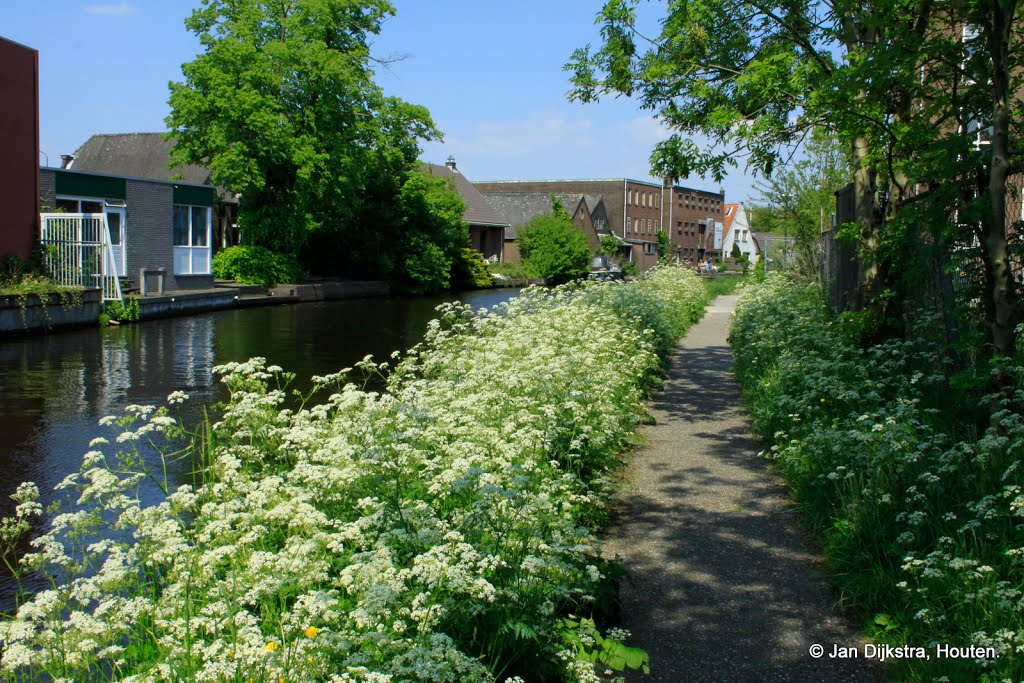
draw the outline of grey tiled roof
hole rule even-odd
[[[443,165],[431,164],[424,164],[423,169],[435,176],[453,179],[456,191],[460,194],[466,206],[463,217],[466,222],[472,225],[495,226],[507,228],[509,221],[502,212],[496,209],[462,174]]]
[[[95,134],[74,152],[75,158],[70,170],[91,171],[115,175],[162,180],[167,181],[180,175],[183,182],[198,184],[210,184],[210,172],[205,168],[194,164],[172,169],[168,167],[172,142],[163,138],[161,133],[130,133],[126,134]]]
[[[505,233],[505,240],[515,239],[517,228],[528,222],[537,215],[553,215],[551,193],[535,192],[524,193],[520,192],[485,192],[484,195],[493,206],[507,217],[510,226]],[[555,193],[555,195],[572,216],[585,197],[581,194]]]

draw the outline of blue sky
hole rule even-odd
[[[657,122],[627,99],[609,99],[590,106],[567,102],[568,78],[562,67],[574,49],[599,40],[594,20],[601,0],[520,0],[511,3],[494,0],[395,0],[397,15],[388,19],[372,47],[375,58],[401,58],[379,71],[378,80],[385,92],[427,107],[446,139],[425,144],[423,158],[437,164],[454,155],[462,172],[472,180],[625,177],[650,180],[648,160],[653,145],[667,134]],[[197,3],[187,0],[51,0],[7,6],[1,36],[40,50],[40,125],[41,161],[55,166],[94,133],[151,132],[166,130],[168,81],[181,79],[180,65],[195,56],[199,42],[184,29],[183,20]],[[735,170],[723,184],[727,201],[745,201],[752,195],[752,180]],[[681,183],[717,191],[717,182],[693,177]]]

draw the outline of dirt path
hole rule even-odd
[[[622,623],[635,634],[632,642],[650,652],[651,676],[633,675],[629,680],[674,683],[689,681],[878,681],[877,668],[863,658],[862,640],[833,607],[835,600],[814,568],[821,560],[805,548],[804,539],[795,526],[782,482],[757,458],[758,446],[749,433],[749,421],[730,370],[732,356],[726,338],[736,296],[718,298],[677,348],[664,390],[656,396],[650,408],[657,424],[641,429],[649,444],[636,453],[627,475],[627,490],[617,521],[609,534],[606,553],[621,556],[630,577],[622,589]],[[859,660],[829,658],[833,645],[855,648],[862,654]],[[817,660],[808,653],[812,643],[824,646],[826,655]]]

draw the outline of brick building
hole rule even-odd
[[[30,258],[38,234],[39,184],[38,51],[0,37],[0,90],[4,95],[4,102],[0,110],[0,139],[4,140],[0,148],[0,201],[4,207],[3,216],[0,220],[0,258],[8,254],[15,254],[24,259]]]
[[[520,258],[517,235],[518,229],[538,215],[553,215],[552,194],[525,192],[489,192],[485,195],[487,201],[499,212],[507,218],[510,227],[505,231],[504,242],[503,261],[510,263],[520,263]],[[608,220],[603,201],[599,196],[564,193],[553,193],[570,215],[575,226],[587,236],[591,251],[596,249],[601,238],[610,234],[608,230]]]
[[[474,183],[484,196],[518,194],[574,194],[601,198],[609,232],[623,241],[624,257],[636,263],[641,273],[657,264],[657,234],[664,229],[670,237],[670,256],[682,261],[699,259],[720,254],[722,244],[722,226],[724,222],[724,192],[716,193],[679,186],[669,180],[662,184],[623,178],[607,179],[482,181]]]
[[[509,228],[509,222],[503,214],[492,206],[469,180],[465,178],[459,170],[453,157],[449,157],[445,165],[425,164],[421,167],[423,171],[431,175],[448,179],[465,204],[463,219],[468,226],[471,248],[479,252],[485,259],[493,261],[504,261],[503,251],[506,234]]]
[[[73,153],[66,158],[67,169],[127,177],[168,181],[176,180],[193,185],[212,185],[209,169],[196,165],[170,167],[170,154],[173,142],[160,133],[128,133],[124,134],[94,134]],[[224,188],[217,188],[213,227],[212,244],[214,251],[239,244],[240,238],[237,223],[239,197]]]

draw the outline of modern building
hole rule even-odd
[[[76,214],[106,214],[116,273],[128,289],[141,289],[140,271],[164,272],[166,290],[205,289],[214,285],[211,267],[212,255],[212,227],[217,190],[211,186],[44,167],[40,171],[40,201],[46,210]]]
[[[160,133],[128,133],[124,134],[101,134],[93,135],[71,155],[62,155],[63,167],[68,170],[90,172],[137,179],[147,179],[191,185],[208,186],[212,185],[209,169],[196,165],[170,167],[170,154],[173,142]],[[238,212],[238,196],[222,188],[216,188],[216,201],[214,207],[211,244],[214,251],[239,244],[239,232],[236,225]]]
[[[39,212],[39,138],[38,51],[0,37],[0,90],[4,95],[4,102],[0,110],[0,169],[0,202],[4,207],[3,218],[0,218],[0,259],[11,253],[23,259],[30,258],[38,236]]]

